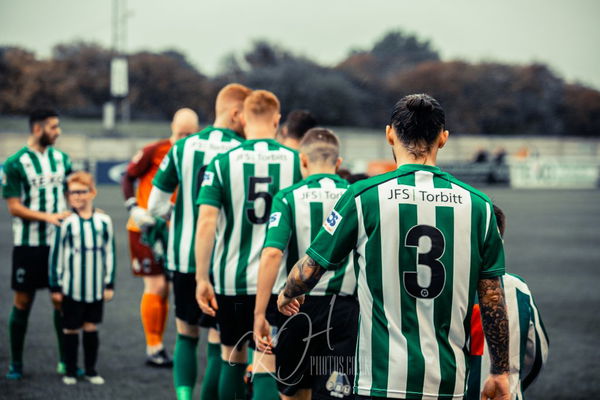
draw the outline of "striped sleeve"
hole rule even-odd
[[[220,167],[220,157],[214,159],[209,165],[204,173],[201,190],[200,189],[197,201],[197,205],[209,205],[220,208],[223,202],[223,188],[221,180]]]
[[[347,190],[334,207],[334,208],[324,222],[318,233],[305,253],[309,256],[325,269],[336,269],[343,265],[347,257],[354,248],[357,242],[358,230],[358,222],[356,202],[352,190]]]
[[[287,248],[292,232],[292,221],[290,206],[285,197],[281,195],[284,192],[281,192],[274,197],[265,243],[262,248],[273,247],[283,251]]]
[[[115,239],[112,222],[110,218],[107,218],[107,221],[103,223],[103,227],[104,231],[103,233],[104,239],[104,258],[105,266],[104,264],[105,272],[104,282],[107,289],[114,289],[114,285],[116,270],[115,241]]]
[[[57,227],[55,231],[55,238],[53,246],[51,246],[49,264],[49,287],[52,292],[60,292],[62,289],[62,279],[64,268],[65,256],[64,258],[65,249],[64,251],[65,240],[68,230],[67,223],[63,223],[61,227]]]
[[[485,238],[483,246],[482,262],[480,274],[480,279],[485,279],[499,277],[505,274],[505,258],[502,238],[498,228],[496,218],[492,210],[492,205],[486,202],[486,223]]]
[[[4,164],[2,175],[2,190],[4,198],[21,197],[22,191],[19,173],[14,162],[8,162]]]
[[[525,356],[523,361],[521,370],[522,390],[526,390],[533,382],[539,374],[548,357],[549,340],[538,309],[533,299],[533,296],[530,296],[531,321],[529,327]]]

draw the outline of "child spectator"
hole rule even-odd
[[[55,242],[50,255],[50,272],[49,277],[53,300],[62,302],[66,374],[63,378],[63,383],[70,385],[76,384],[77,361],[79,332],[83,327],[83,342],[85,373],[84,378],[93,384],[103,384],[104,380],[95,370],[99,344],[97,326],[102,320],[103,308],[103,300],[112,300],[115,274],[115,252],[113,226],[110,216],[93,208],[93,200],[97,194],[92,176],[86,172],[81,171],[71,174],[67,179],[67,198],[74,212],[63,221],[55,237]]]

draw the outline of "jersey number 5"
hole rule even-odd
[[[247,216],[251,223],[256,224],[263,224],[268,221],[272,204],[272,197],[271,193],[267,192],[256,192],[256,184],[271,184],[273,178],[269,176],[267,177],[249,177],[249,192],[247,197],[247,201],[253,202],[260,198],[264,199],[265,205],[264,212],[262,216],[257,216],[254,208],[250,208],[246,210]]]
[[[430,268],[431,276],[429,285],[425,287],[419,285],[417,278],[417,271],[412,271],[404,272],[403,277],[403,284],[406,291],[412,296],[416,298],[427,299],[434,299],[441,293],[444,287],[446,278],[445,267],[439,260],[445,252],[445,240],[441,231],[435,227],[427,225],[416,225],[409,230],[406,236],[405,242],[405,246],[418,248],[420,238],[424,237],[428,237],[431,243],[431,247],[427,253],[417,253],[417,265],[423,265]]]

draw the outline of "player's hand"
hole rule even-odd
[[[283,291],[279,294],[277,302],[278,310],[283,314],[287,316],[291,316],[298,313],[300,311],[300,307],[304,302],[304,295],[292,299],[284,296]]]
[[[130,211],[130,215],[135,223],[142,231],[146,231],[149,227],[154,226],[156,222],[154,218],[150,214],[147,210],[138,206],[134,206]]]
[[[481,396],[481,400],[510,400],[510,394],[509,377],[508,373],[498,375],[492,374],[485,380]]]
[[[206,314],[212,316],[216,316],[216,310],[218,310],[218,306],[215,295],[213,286],[209,281],[205,280],[197,281],[196,295],[196,299],[201,310]]]
[[[52,292],[51,297],[53,303],[57,305],[61,304],[62,303],[63,295],[61,292]]]
[[[104,289],[103,297],[106,302],[111,301],[114,296],[114,290],[112,289]]]
[[[60,226],[63,220],[68,217],[72,213],[68,211],[63,211],[65,212],[55,213],[48,213],[46,216],[45,221],[56,226]]]
[[[270,334],[270,326],[268,323],[264,314],[254,314],[254,326],[253,330],[256,347],[258,351],[263,352],[267,354],[272,354],[272,338]]]

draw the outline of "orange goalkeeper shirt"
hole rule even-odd
[[[149,196],[152,189],[152,181],[162,161],[172,146],[172,144],[168,138],[148,145],[135,154],[128,166],[122,184],[123,190],[126,199],[133,196],[133,184],[137,179],[137,188],[135,194],[138,206],[147,209]],[[131,231],[140,231],[130,216],[127,225],[127,229]],[[176,193],[175,191],[171,197],[171,201],[175,201]]]

